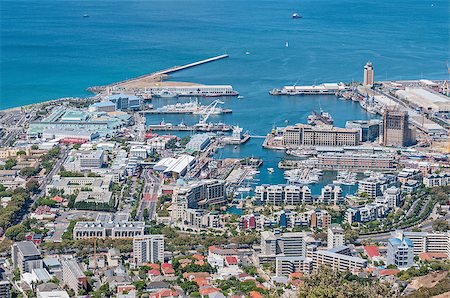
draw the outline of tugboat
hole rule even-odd
[[[292,16],[293,19],[299,19],[303,17],[297,13],[293,13]]]

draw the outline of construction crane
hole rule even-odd
[[[215,109],[218,103],[219,104],[224,104],[224,102],[218,99],[216,100],[215,100],[210,104],[206,107],[204,109],[201,115],[201,119],[199,120],[199,124],[202,125],[206,124],[206,122],[211,114]]]
[[[94,272],[96,271],[97,267],[97,254],[96,241],[96,237],[94,237],[93,240],[94,257]]]

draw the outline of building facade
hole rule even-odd
[[[142,235],[144,236],[134,237],[133,240],[133,260],[136,265],[140,266],[144,263],[158,263],[156,262],[164,263],[164,235]]]

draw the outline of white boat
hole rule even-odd
[[[289,43],[290,42],[286,41],[285,46],[287,49],[289,47]]]
[[[268,172],[270,173],[274,173],[274,169],[272,168],[267,168]]]
[[[297,13],[293,13],[291,17],[294,19],[299,19],[303,17]]]
[[[162,98],[176,98],[178,97],[178,93],[169,91],[167,90],[162,90],[162,91],[156,94],[154,94],[155,97]]]
[[[245,52],[246,55],[250,55],[250,52],[248,51]]]
[[[241,95],[240,95],[236,98],[240,99],[244,99],[245,97]]]

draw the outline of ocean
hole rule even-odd
[[[68,96],[87,96],[86,87],[104,84],[226,53],[229,58],[176,73],[172,76],[172,80],[211,84],[230,84],[246,98],[239,100],[235,98],[226,98],[224,107],[233,109],[233,114],[216,117],[217,120],[240,126],[256,135],[266,134],[273,127],[305,121],[311,110],[322,108],[332,114],[337,125],[343,126],[346,120],[371,118],[355,103],[341,101],[332,96],[290,97],[274,97],[267,95],[270,89],[293,83],[308,85],[316,83],[361,81],[363,65],[369,60],[375,65],[375,80],[420,79],[448,79],[446,61],[449,55],[449,2],[445,0],[418,1],[354,0],[306,0],[302,1],[234,0],[104,0],[100,1],[86,0],[2,0],[0,10],[1,52],[0,109],[12,107]],[[227,147],[217,153],[223,157],[247,156],[251,155],[264,157],[264,167],[274,167],[284,154],[261,149],[261,139],[254,139],[238,149]],[[276,183],[282,181],[282,172],[278,171],[272,175],[263,169],[261,173],[261,183]],[[147,123],[158,123],[161,119],[157,116],[147,118]],[[178,123],[183,117],[175,116],[164,120]],[[291,19],[293,11],[301,14],[303,19]],[[192,116],[186,116],[185,122],[196,121]]]

